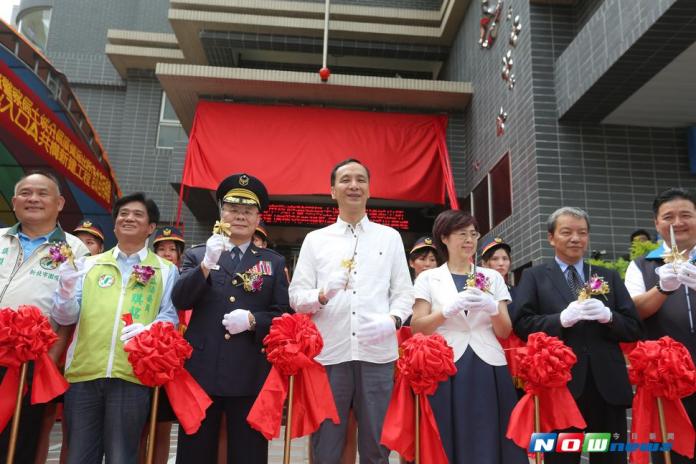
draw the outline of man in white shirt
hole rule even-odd
[[[680,342],[688,349],[693,360],[696,360],[696,282],[696,266],[692,261],[696,252],[696,198],[688,191],[678,188],[670,188],[659,194],[654,200],[653,209],[656,230],[665,240],[662,246],[645,256],[631,262],[625,276],[625,284],[643,322],[647,339],[654,340],[667,335]],[[696,394],[681,399],[692,422],[696,421]],[[688,261],[680,263],[665,263],[663,257],[669,255],[671,250],[675,245]],[[672,463],[693,462],[687,458],[672,452]],[[663,463],[661,453],[652,453],[653,463]],[[671,227],[674,232],[675,244],[671,243]]]
[[[348,159],[336,165],[331,174],[331,196],[338,203],[339,215],[336,223],[308,234],[305,238],[289,289],[291,306],[298,312],[311,314],[323,337],[325,347],[316,359],[326,367],[340,419],[340,425],[325,421],[311,439],[315,464],[334,464],[339,462],[345,440],[348,415],[352,406],[358,423],[358,446],[361,463],[388,463],[389,450],[380,445],[381,430],[393,387],[394,361],[398,358],[396,331],[411,313],[414,300],[413,291],[401,237],[394,229],[368,221],[366,213],[370,179],[369,170],[356,159]]]

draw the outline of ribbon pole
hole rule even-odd
[[[158,404],[159,402],[160,386],[154,387],[150,416],[149,431],[147,444],[146,461],[147,464],[152,464],[154,459],[154,452],[156,440],[156,428]]]
[[[22,405],[22,399],[26,381],[28,366],[26,362],[21,365],[19,385],[17,394],[15,410],[13,416],[9,441],[7,458],[6,463],[9,464],[13,464],[14,460],[20,417]]]
[[[415,422],[416,420],[415,427],[415,464],[420,464],[420,429],[419,425],[420,421],[420,404],[419,400],[420,394],[415,394]]]
[[[535,433],[540,433],[540,408],[539,399],[538,395],[534,395],[534,427]],[[538,451],[535,454],[535,464],[542,464],[542,453]]]
[[[659,420],[661,432],[662,440],[663,444],[667,442],[667,429],[666,424],[662,402],[660,397],[656,397],[657,403]],[[671,458],[671,454],[669,450],[663,451],[665,464],[672,464]]]
[[[290,464],[290,456],[291,452],[290,448],[291,440],[291,433],[292,415],[293,409],[292,409],[294,390],[294,375],[290,375],[289,377],[288,400],[286,424],[284,442],[284,447],[283,464]]]

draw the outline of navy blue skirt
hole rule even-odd
[[[469,346],[456,364],[457,374],[446,381],[441,383],[434,395],[429,397],[442,440],[443,446],[451,464],[529,464],[526,451],[505,437],[511,412],[518,399],[507,366],[492,366],[481,360]]]

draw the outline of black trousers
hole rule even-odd
[[[30,405],[31,389],[29,389],[23,398],[19,426],[17,443],[15,449],[15,463],[33,463],[35,459],[35,455],[45,409],[45,404]],[[12,422],[11,418],[0,435],[0,464],[5,464],[7,455]],[[0,382],[4,377],[6,368],[0,368]],[[31,374],[33,369],[29,368],[30,374],[27,380],[31,381]]]
[[[227,464],[267,464],[268,458],[268,443],[261,433],[251,428],[245,420],[256,398],[255,396],[241,397],[228,397],[212,396],[213,403],[207,410],[206,417],[197,433],[192,435],[187,435],[180,428],[178,439],[176,464],[216,464],[220,425],[222,414],[226,414],[227,426]]]
[[[692,424],[696,424],[696,394],[682,399],[682,402],[690,419]],[[671,462],[674,464],[692,464],[695,462],[694,458],[688,458],[676,453],[672,450],[671,455]],[[652,462],[655,464],[664,464],[664,456],[662,452],[651,453]]]
[[[588,370],[585,387],[580,397],[576,399],[577,405],[587,424],[586,432],[608,432],[612,434],[613,441],[625,443],[627,439],[627,430],[626,407],[607,404],[597,389],[591,370]],[[598,452],[589,454],[591,464],[627,464],[627,454],[619,452]],[[579,464],[581,457],[581,453],[544,453],[544,464]],[[558,432],[580,432],[575,427]],[[614,437],[618,434],[618,440]]]

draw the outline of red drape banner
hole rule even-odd
[[[234,172],[247,172],[260,178],[266,185],[271,195],[312,195],[329,193],[329,172],[337,162],[350,157],[358,158],[369,167],[372,177],[371,196],[377,198],[444,204],[446,193],[453,208],[457,208],[456,193],[446,145],[447,116],[357,111],[286,106],[266,106],[202,101],[198,104],[188,146],[182,182],[185,186],[214,190],[222,179]]]

